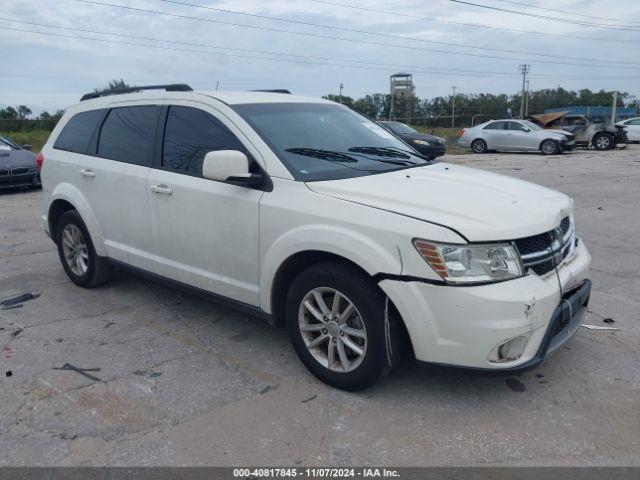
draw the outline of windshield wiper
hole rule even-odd
[[[296,154],[315,158],[324,159],[341,162],[357,163],[358,160],[352,156],[348,154],[340,152],[327,150],[310,148],[289,148],[284,151]]]
[[[431,161],[430,158],[418,152],[403,149],[396,147],[352,147],[348,151],[360,152],[369,153],[377,155],[394,156],[402,158],[410,158],[410,156],[414,156],[420,158]],[[416,162],[411,162],[411,164],[416,164]]]
[[[349,148],[349,152],[356,152],[360,153],[376,155],[386,157],[399,158],[406,159],[410,159],[410,156],[403,152],[394,150],[393,148],[381,147],[353,147]]]

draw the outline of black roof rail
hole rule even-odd
[[[291,94],[291,92],[287,89],[258,89],[256,90],[251,90],[249,91],[256,92],[276,93],[285,94]]]
[[[93,92],[85,94],[81,97],[80,101],[88,100],[110,95],[116,95],[120,94],[133,93],[145,90],[155,90],[162,89],[169,92],[179,92],[194,91],[188,84],[168,84],[166,85],[161,85],[139,86],[101,92]]]

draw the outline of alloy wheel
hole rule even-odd
[[[313,358],[326,368],[334,372],[343,373],[355,370],[362,362],[365,357],[367,348],[367,334],[364,322],[359,312],[351,300],[338,290],[328,287],[316,287],[305,295],[299,307],[298,322],[300,333],[306,347]]]
[[[64,227],[62,234],[62,246],[64,257],[69,267],[74,274],[80,276],[85,275],[88,269],[88,263],[89,259],[87,243],[80,229],[75,224],[69,224]]]

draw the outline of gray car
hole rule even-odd
[[[0,188],[26,186],[36,188],[41,186],[39,171],[36,162],[36,156],[28,149],[17,144],[8,138],[0,136]]]

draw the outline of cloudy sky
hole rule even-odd
[[[76,102],[81,95],[117,77],[134,84],[186,82],[196,89],[227,89],[288,88],[297,93],[316,96],[338,92],[339,84],[344,83],[344,94],[356,97],[366,93],[387,91],[389,75],[399,71],[413,72],[417,95],[424,97],[447,95],[454,84],[463,93],[498,92],[515,93],[521,86],[518,64],[531,64],[531,89],[562,86],[568,89],[614,89],[640,96],[640,0],[469,0],[465,3],[448,0],[31,0],[2,0],[0,11],[0,49],[3,63],[0,73],[0,106],[27,104],[37,113],[45,109],[51,111]],[[511,12],[479,7],[470,3],[507,10]]]

